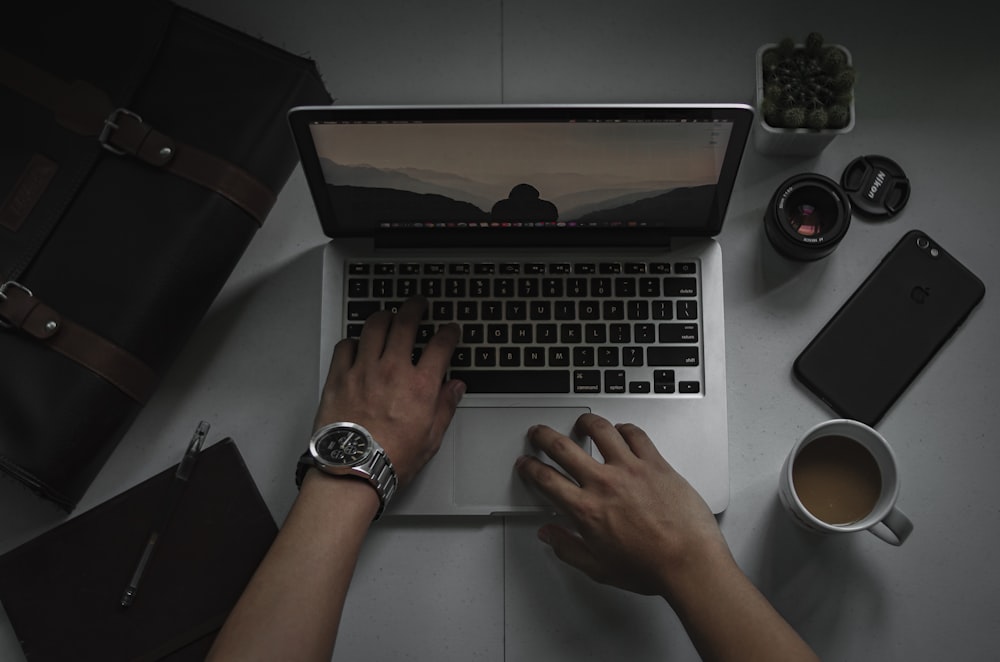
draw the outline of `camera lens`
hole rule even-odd
[[[764,219],[766,235],[778,252],[791,259],[806,261],[820,259],[833,251],[848,229],[850,221],[851,209],[849,200],[839,185],[829,178],[815,173],[806,173],[789,178],[778,188],[767,206]]]
[[[916,239],[917,246],[921,249],[926,249],[930,246],[929,241],[926,237],[921,236]]]

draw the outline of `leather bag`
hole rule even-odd
[[[73,509],[223,286],[298,161],[284,115],[291,106],[332,103],[313,63],[166,1],[106,0],[85,3],[62,1],[12,4],[0,26],[0,470],[68,511]]]

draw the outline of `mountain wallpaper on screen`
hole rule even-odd
[[[565,221],[599,222],[614,221],[662,221],[669,218],[671,225],[699,225],[715,199],[715,185],[692,186],[688,183],[639,182],[634,179],[577,175],[572,173],[524,175],[503,183],[489,184],[454,174],[415,168],[384,169],[365,165],[340,165],[328,159],[320,159],[331,202],[338,216],[365,223],[404,222]]]

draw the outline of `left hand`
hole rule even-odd
[[[339,421],[353,422],[365,427],[385,450],[395,469],[400,487],[406,486],[438,449],[444,433],[464,392],[464,384],[458,380],[443,381],[459,336],[459,327],[455,324],[443,325],[426,345],[416,366],[411,361],[417,330],[427,302],[422,299],[410,299],[403,304],[395,316],[385,310],[369,316],[358,340],[344,339],[336,345],[316,417],[314,429]]]

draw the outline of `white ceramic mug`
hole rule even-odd
[[[900,546],[913,530],[913,523],[895,506],[899,491],[898,471],[894,453],[886,440],[879,432],[860,422],[847,419],[834,419],[819,424],[810,429],[792,448],[782,467],[779,488],[779,496],[782,504],[798,524],[808,530],[829,534],[846,533],[867,530],[889,544]],[[877,466],[881,484],[874,504],[867,513],[848,523],[830,523],[813,514],[804,504],[795,486],[794,471],[797,461],[810,443],[829,437],[845,437],[861,445],[871,456]]]

